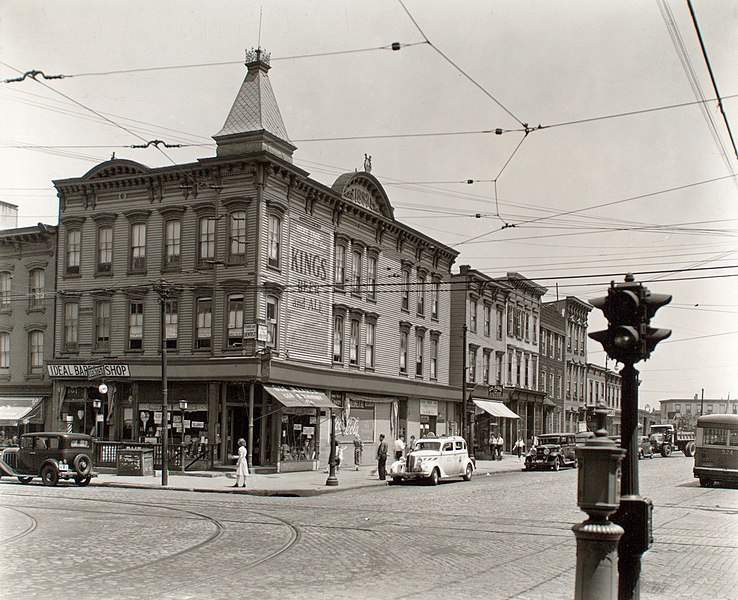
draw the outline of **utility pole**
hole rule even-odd
[[[670,302],[672,297],[664,294],[653,294],[641,284],[636,283],[632,274],[627,274],[624,283],[612,283],[607,296],[589,300],[592,305],[602,310],[608,321],[608,329],[588,334],[590,338],[600,342],[609,356],[624,365],[620,373],[622,380],[622,413],[621,448],[625,450],[622,472],[619,509],[612,516],[612,521],[625,530],[618,543],[618,571],[619,575],[618,600],[640,600],[640,576],[642,555],[652,544],[652,502],[647,498],[640,497],[638,475],[638,372],[633,365],[639,361],[648,359],[657,344],[671,335],[671,330],[650,327],[650,321],[660,307]]]
[[[158,295],[161,308],[160,329],[161,361],[162,397],[161,448],[162,474],[162,486],[168,486],[168,384],[167,361],[166,332],[166,303],[171,294],[171,287],[165,280],[161,279],[154,284],[154,290]]]
[[[467,366],[467,326],[465,323],[462,328],[462,405],[461,428],[461,432],[468,445],[473,445],[471,440],[468,439],[467,424],[468,417],[467,412],[467,388],[466,384]]]

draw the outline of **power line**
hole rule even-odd
[[[692,19],[702,52],[718,102],[718,106],[723,117],[736,157],[738,158],[738,151],[724,108],[723,104],[717,85],[704,42],[693,7],[691,0],[687,0],[687,2]]]

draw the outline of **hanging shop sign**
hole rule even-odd
[[[83,378],[92,379],[105,377],[108,378],[130,378],[130,369],[128,364],[89,365],[85,364],[47,364],[47,372],[50,378]]]

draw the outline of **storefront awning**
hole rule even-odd
[[[286,407],[299,408],[340,408],[334,404],[330,400],[324,393],[312,389],[270,385],[263,385],[264,390]]]
[[[40,411],[42,404],[42,398],[34,397],[0,397],[0,426],[11,426],[16,425],[22,420],[26,420],[27,422],[40,423]]]
[[[522,418],[511,410],[506,407],[502,402],[477,399],[472,399],[475,405],[492,415],[497,417],[519,419]]]

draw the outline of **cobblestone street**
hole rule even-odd
[[[4,600],[27,598],[126,599],[238,598],[245,595],[258,598],[474,598],[534,600],[573,598],[576,555],[572,525],[586,518],[576,505],[577,470],[531,473],[517,470],[474,478],[471,482],[446,482],[436,487],[409,485],[352,489],[315,497],[287,498],[140,489],[22,486],[4,478],[0,486],[0,528],[3,544],[0,572]],[[738,583],[738,489],[701,489],[691,475],[692,461],[677,455],[640,462],[641,493],[654,501],[654,545],[644,557],[640,596],[645,599],[735,599]]]

